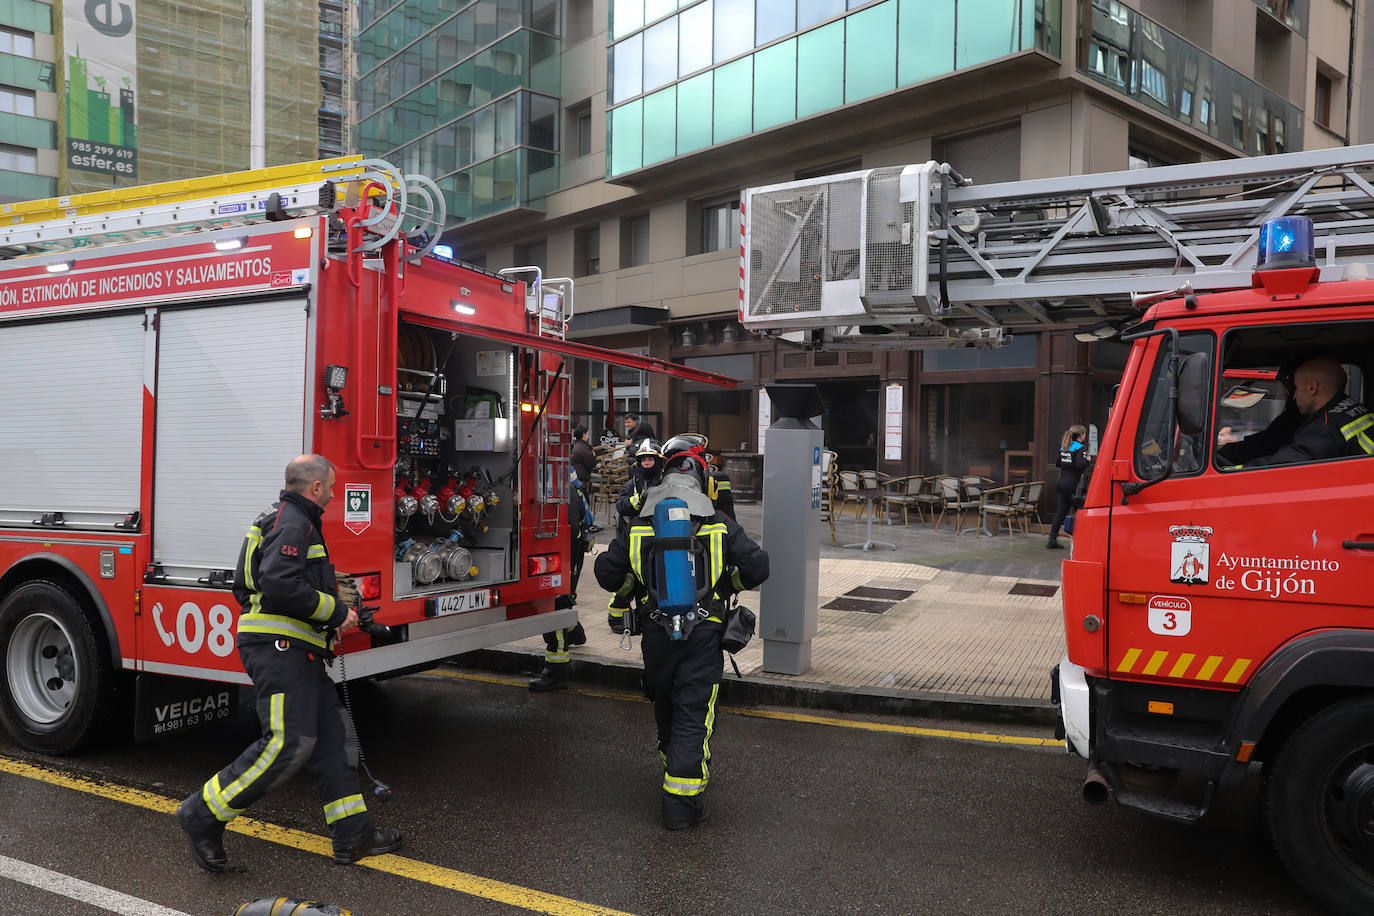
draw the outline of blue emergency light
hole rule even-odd
[[[453,248],[448,245],[439,244],[434,246],[431,250],[432,255],[450,260],[453,260]]]
[[[1313,224],[1310,218],[1299,216],[1289,216],[1266,221],[1260,229],[1257,269],[1264,270],[1311,267],[1315,267],[1315,253]]]

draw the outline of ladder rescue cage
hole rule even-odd
[[[1308,216],[1314,224],[1319,266],[1329,280],[1346,264],[1374,256],[1374,144],[1249,158],[977,186],[946,163],[869,169],[748,189],[743,193],[740,318],[745,327],[814,348],[901,349],[1000,346],[1017,330],[1129,320],[1160,295],[1250,287],[1260,230],[1265,221],[1289,215]]]

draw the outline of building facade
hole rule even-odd
[[[759,389],[771,381],[814,381],[826,400],[826,438],[844,465],[900,473],[975,472],[1001,480],[1053,478],[1052,461],[1063,430],[1077,421],[1101,427],[1124,356],[1120,345],[1078,343],[1068,327],[1049,327],[993,351],[806,352],[751,337],[737,325],[739,195],[741,188],[842,171],[939,159],[980,183],[1105,171],[1354,143],[1374,117],[1364,93],[1365,10],[1342,0],[625,0],[567,0],[535,30],[530,2],[482,0],[465,7],[431,12],[446,24],[430,28],[408,11],[423,5],[405,1],[361,15],[365,37],[369,21],[403,23],[404,32],[361,64],[360,103],[362,149],[454,178],[451,206],[461,222],[447,234],[459,257],[494,267],[533,263],[577,282],[574,334],[593,343],[638,351],[733,375],[742,385],[728,392],[591,365],[575,376],[578,407],[596,422],[611,408],[649,410],[661,416],[660,431],[701,430],[745,472],[757,466],[760,427],[768,420]],[[453,85],[444,85],[444,54],[430,66],[425,36],[438,33],[434,49],[456,48]],[[891,404],[900,404],[901,443],[884,448],[884,427]],[[477,60],[499,48],[511,49],[489,76]],[[556,124],[533,130],[536,97],[542,126],[556,97]],[[386,110],[387,135],[366,119]],[[539,58],[528,52],[535,34],[546,40]],[[457,24],[467,14],[488,31]]]
[[[0,202],[104,190],[249,168],[250,40],[244,5],[215,0],[192,5],[166,0],[101,4],[7,0],[0,4]],[[341,154],[349,148],[347,73],[352,32],[343,0],[289,0],[266,4],[267,63],[266,160],[267,166]]]

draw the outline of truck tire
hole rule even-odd
[[[54,581],[34,580],[17,587],[0,602],[0,645],[3,649],[4,677],[0,679],[0,719],[14,739],[29,749],[59,756],[74,750],[112,720],[117,687],[108,652],[102,647],[93,621],[81,603],[66,587]]]
[[[1358,697],[1336,704],[1316,714],[1288,737],[1269,776],[1266,794],[1268,819],[1274,846],[1287,868],[1306,890],[1334,913],[1366,914],[1374,912],[1374,697]]]

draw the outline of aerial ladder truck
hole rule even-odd
[[[1345,456],[1257,467],[1235,463],[1220,448],[1238,432],[1285,422],[1291,367],[1312,356],[1333,357],[1346,372],[1346,395],[1368,404],[1374,382],[1374,184],[1374,145],[1109,173],[976,185],[943,163],[873,169],[750,189],[743,194],[740,318],[747,328],[809,348],[991,347],[1034,329],[1076,327],[1082,340],[1120,339],[1131,348],[1076,518],[1072,550],[1061,571],[1066,656],[1052,674],[1052,696],[1068,751],[1089,761],[1082,793],[1090,803],[1108,801],[1192,824],[1250,777],[1258,777],[1274,847],[1299,881],[1334,912],[1374,911],[1374,454],[1374,418],[1350,423]]]
[[[571,444],[569,360],[592,359],[734,387],[733,379],[567,340],[573,284],[529,266],[493,272],[432,253],[446,220],[443,197],[433,182],[376,159],[344,158],[0,206],[0,383],[8,392],[0,424],[0,720],[17,741],[40,752],[64,754],[113,726],[131,727],[138,738],[177,734],[229,718],[246,677],[234,649],[238,606],[231,593],[236,559],[249,523],[278,493],[287,461],[301,452],[319,452],[337,467],[337,496],[325,513],[326,561],[357,579],[369,626],[344,637],[335,679],[371,678],[425,667],[449,656],[572,625],[577,612],[554,607],[569,590],[568,455]]]

